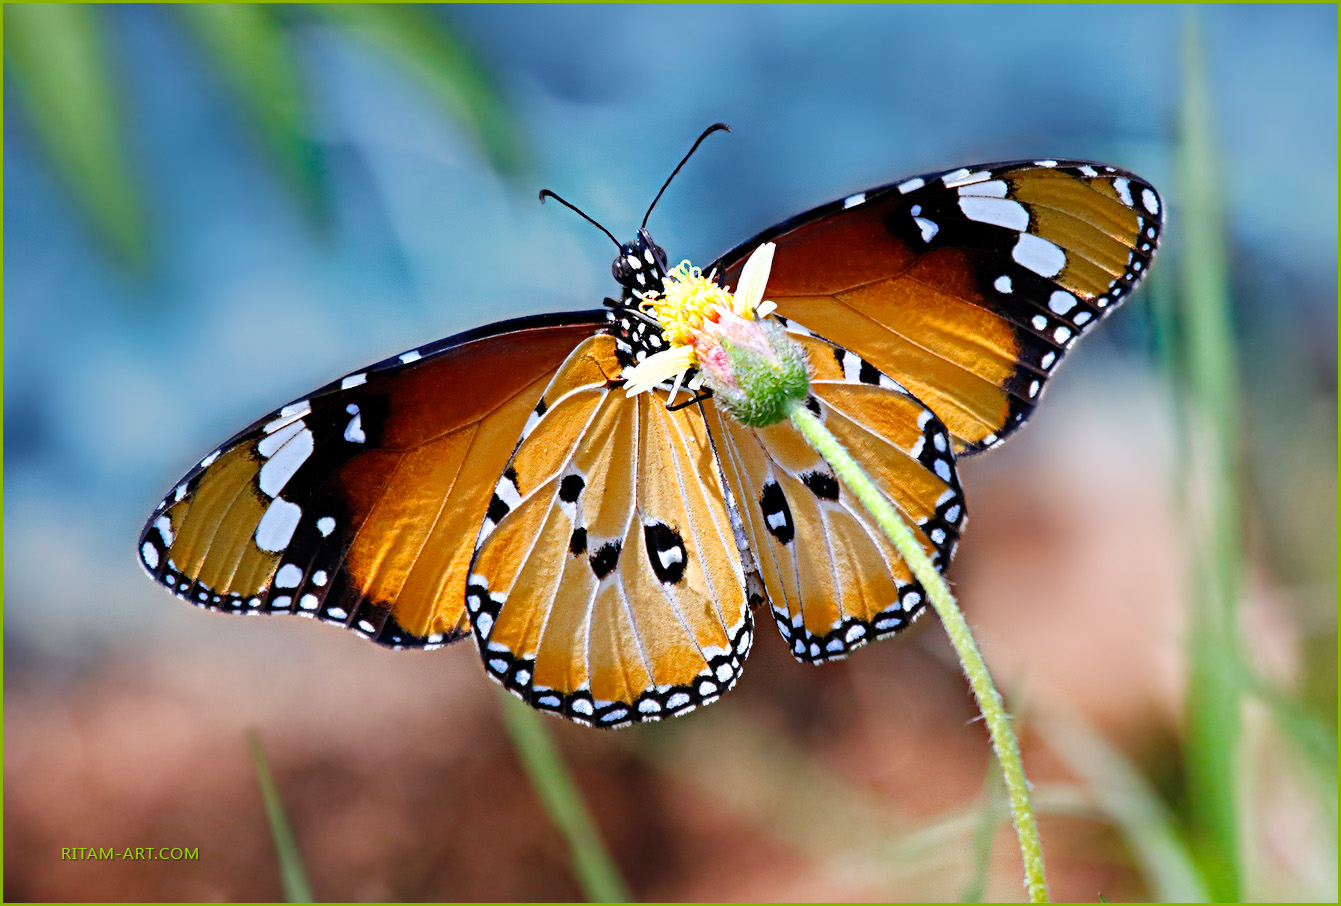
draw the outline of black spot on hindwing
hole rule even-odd
[[[587,533],[585,528],[579,528],[574,530],[570,538],[569,550],[572,555],[579,556],[587,551]]]
[[[621,541],[613,540],[606,543],[590,555],[590,563],[594,574],[599,581],[611,573],[617,567],[622,547]]]
[[[585,480],[578,474],[569,474],[562,479],[559,490],[559,499],[566,503],[575,503],[585,486]]]
[[[800,476],[807,488],[819,498],[827,500],[837,500],[839,495],[839,486],[836,478],[831,472],[811,471]]]
[[[658,579],[664,584],[675,584],[683,578],[687,564],[687,554],[682,537],[678,531],[662,522],[657,522],[645,525],[644,530],[649,562]]]
[[[509,506],[501,499],[497,493],[494,493],[491,498],[490,504],[487,511],[487,518],[495,525],[501,521],[507,514],[510,510]]]
[[[795,536],[795,527],[790,509],[781,488],[776,481],[769,481],[764,488],[760,500],[760,506],[768,531],[779,541],[784,544],[789,544]]]

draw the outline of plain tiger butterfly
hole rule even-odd
[[[592,725],[613,727],[680,714],[715,700],[735,684],[752,641],[752,610],[764,603],[797,660],[822,663],[905,628],[924,608],[923,590],[867,514],[788,422],[749,430],[725,415],[705,388],[675,405],[669,379],[629,396],[624,374],[673,344],[647,303],[695,268],[673,267],[646,230],[646,216],[633,241],[621,246],[611,269],[623,292],[600,309],[511,320],[468,331],[352,372],[261,418],[201,459],[154,510],[140,536],[138,558],[154,580],[198,607],[235,613],[289,613],[333,623],[392,648],[436,648],[471,634],[488,674],[534,707]],[[1151,264],[1162,226],[1161,201],[1151,185],[1123,169],[1081,161],[1040,160],[957,168],[852,194],[776,225],[721,256],[705,270],[712,287],[738,287],[748,257],[769,242],[774,255],[765,290],[778,322],[807,356],[812,383],[805,404],[854,454],[895,504],[941,570],[950,562],[966,516],[955,460],[996,446],[1026,421],[1051,375],[1073,343],[1129,295]]]

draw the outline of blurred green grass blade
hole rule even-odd
[[[1315,716],[1302,704],[1256,676],[1250,676],[1245,679],[1250,694],[1263,703],[1282,737],[1290,743],[1302,759],[1315,783],[1318,794],[1315,801],[1325,819],[1324,824],[1335,832],[1338,819],[1338,742],[1334,728]]]
[[[274,840],[281,873],[281,880],[287,902],[311,903],[313,899],[299,851],[258,737],[254,731],[248,730],[247,737],[265,808]]]
[[[1097,803],[1116,827],[1148,886],[1151,900],[1158,902],[1206,902],[1210,897],[1197,863],[1171,811],[1136,767],[1118,750],[1073,716],[1065,721],[1044,722],[1037,728],[1049,745],[1081,779]]]
[[[1182,379],[1182,363],[1180,357],[1180,336],[1177,313],[1178,300],[1173,279],[1164,268],[1152,268],[1143,286],[1151,318],[1151,334],[1153,353],[1162,375],[1172,389],[1180,387]],[[1185,447],[1187,439],[1180,430],[1177,442]],[[1180,417],[1177,424],[1180,429],[1185,427],[1184,419]]]
[[[1194,562],[1190,620],[1186,752],[1190,820],[1212,898],[1222,901],[1239,901],[1242,889],[1242,860],[1239,820],[1241,730],[1238,633],[1239,530],[1237,406],[1239,395],[1220,200],[1223,185],[1218,151],[1213,138],[1209,92],[1196,19],[1190,15],[1183,43],[1182,127],[1177,148],[1177,170],[1181,203],[1182,256],[1180,321],[1191,446],[1184,460],[1192,514]]]
[[[470,130],[496,170],[508,175],[520,173],[526,165],[520,129],[485,65],[453,30],[449,22],[429,8],[404,4],[337,4],[305,5],[304,10],[323,17],[369,45],[381,51],[416,78],[443,110]]]
[[[575,875],[588,900],[594,902],[627,902],[631,898],[613,860],[605,848],[598,831],[544,723],[545,718],[509,693],[502,692],[503,712],[506,727],[523,767],[549,816],[567,841],[573,861]]]
[[[1000,820],[1009,815],[1004,779],[999,766],[996,762],[990,762],[988,768],[984,788],[984,804],[974,830],[971,846],[973,861],[973,869],[970,881],[961,897],[961,902],[971,903],[984,901],[990,876],[992,846]]]
[[[148,263],[148,234],[142,202],[126,149],[121,106],[115,87],[118,83],[108,64],[99,9],[91,5],[39,4],[5,4],[5,60],[25,110],[61,177],[97,233],[121,261],[141,271]]]
[[[289,35],[272,7],[263,4],[189,3],[170,7],[184,20],[252,122],[290,188],[313,219],[322,222],[327,212],[320,147],[311,140],[306,95]]]

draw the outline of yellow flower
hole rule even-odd
[[[677,375],[668,404],[672,401],[686,373],[695,367],[705,370],[730,386],[734,384],[722,342],[767,351],[768,345],[757,325],[757,319],[770,313],[775,306],[762,300],[771,268],[775,245],[766,242],[753,252],[742,270],[739,288],[734,294],[704,276],[700,269],[684,261],[665,275],[663,293],[649,292],[642,296],[639,307],[656,315],[669,348],[650,356],[622,373],[628,397],[646,391]]]

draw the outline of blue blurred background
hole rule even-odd
[[[487,748],[508,759],[474,653],[388,654],[304,621],[246,621],[205,614],[167,598],[134,561],[136,533],[159,496],[210,448],[256,417],[333,377],[394,353],[492,320],[595,305],[612,290],[609,240],[558,205],[538,205],[547,186],[627,238],[659,185],[704,126],[726,120],[666,193],[649,226],[672,257],[703,262],[795,212],[873,185],[962,164],[1039,156],[1091,158],[1140,172],[1167,194],[1167,244],[1152,280],[1171,285],[1179,251],[1179,188],[1172,181],[1182,38],[1190,18],[1200,22],[1218,157],[1233,302],[1241,343],[1250,594],[1265,602],[1260,633],[1303,705],[1335,718],[1337,12],[1334,6],[456,6],[402,12],[260,7],[243,21],[189,7],[89,6],[56,22],[18,21],[7,6],[4,141],[4,649],[6,898],[270,898],[279,895],[262,818],[237,818],[247,830],[246,859],[224,805],[207,797],[231,776],[243,805],[251,794],[241,726],[270,727],[281,779],[332,778],[346,804],[338,838],[317,791],[293,806],[321,897],[574,897],[560,844],[553,843],[519,773],[441,753]],[[1045,546],[1067,532],[1047,520],[1090,500],[1047,497],[1068,486],[1046,470],[1078,459],[1093,466],[1078,482],[1151,494],[1159,525],[1134,512],[1126,579],[1150,567],[1175,611],[1181,582],[1167,406],[1151,361],[1151,319],[1139,295],[1068,366],[1035,425],[995,463],[974,464],[966,480],[974,518],[956,570],[970,614],[1019,686],[1030,687],[1029,651],[1083,642],[1014,637],[1008,599],[1036,597],[1037,573],[1063,555]],[[795,842],[756,842],[725,852],[702,842],[704,823],[768,835],[757,813],[667,808],[652,830],[617,800],[663,786],[656,732],[560,736],[578,762],[624,779],[590,793],[607,835],[674,854],[673,867],[615,848],[639,896],[707,899],[959,896],[955,882],[847,875],[827,864],[768,878]],[[369,818],[369,786],[390,783],[411,804],[415,766],[505,788],[481,807],[523,816],[497,825],[503,875],[454,869],[450,883],[420,861],[456,865],[393,811]],[[1173,690],[1087,714],[1138,759],[1161,789],[1176,788],[1177,654],[1156,654]],[[60,845],[200,845],[202,839],[234,840],[208,864],[147,870],[53,863]],[[758,651],[738,698],[766,698],[765,677],[785,692],[818,685],[857,696],[863,668],[833,668],[842,681]],[[1056,870],[1061,899],[1094,896],[1086,858],[1108,865],[1108,898],[1150,896],[1148,879],[1113,855],[1080,857]],[[60,125],[51,84],[68,48],[94,70],[87,131]],[[368,772],[340,772],[340,749],[426,721],[439,735],[413,755],[366,754]],[[814,757],[861,790],[898,726]],[[1257,893],[1310,895],[1336,880],[1331,868],[1310,866],[1294,888],[1273,840]],[[925,819],[971,801],[982,786],[973,754],[942,796],[907,807]],[[918,639],[950,697],[953,732],[963,732],[955,674],[935,641]],[[397,827],[393,857],[350,859],[349,841]],[[1146,613],[1138,597],[1133,622],[1175,648],[1179,624]],[[1009,840],[998,841],[992,895],[1014,897]],[[365,707],[393,716],[387,726],[365,720]]]

